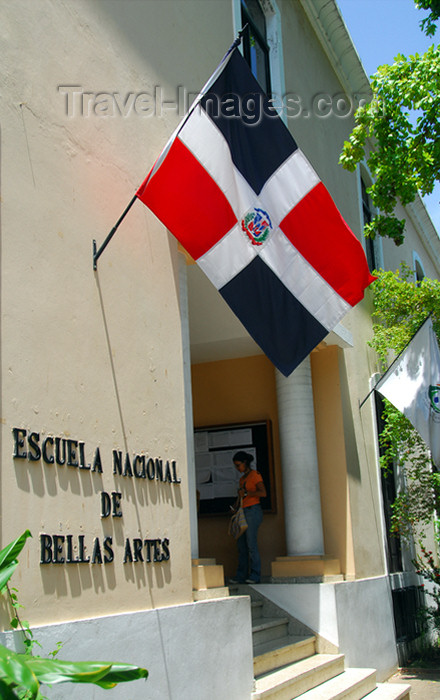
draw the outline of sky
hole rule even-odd
[[[434,36],[429,39],[419,27],[420,21],[426,17],[428,13],[422,10],[417,10],[413,0],[336,0],[347,27],[367,75],[371,76],[381,64],[392,63],[398,52],[408,56],[417,53],[423,53],[432,43],[438,44],[440,40],[440,26]],[[437,185],[432,195],[424,199],[425,205],[440,235],[440,185]]]

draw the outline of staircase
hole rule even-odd
[[[231,595],[251,595],[254,661],[254,690],[251,700],[292,700],[296,698],[303,700],[359,700],[364,697],[368,700],[410,700],[410,687],[405,685],[389,684],[376,684],[376,670],[367,668],[357,669],[345,669],[344,656],[337,653],[324,653],[316,652],[321,643],[311,631],[248,586],[241,585],[230,589]]]

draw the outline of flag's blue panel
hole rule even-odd
[[[201,101],[201,105],[220,130],[229,145],[234,164],[258,195],[268,179],[297,147],[292,136],[269,102],[267,97],[251,73],[247,64],[239,52],[234,50],[225,68]]]
[[[255,259],[219,291],[254,339],[283,374],[289,375],[293,370],[328,333],[327,329],[319,323],[287,289],[259,256]]]

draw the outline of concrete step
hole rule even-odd
[[[315,641],[315,637],[294,636],[292,635],[261,644],[254,645],[254,677],[276,669],[302,659],[312,656],[316,653]]]
[[[376,684],[376,669],[344,669],[344,656],[337,654],[316,654],[316,637],[303,626],[296,628],[294,619],[286,616],[272,604],[264,600],[255,600],[255,595],[246,586],[240,586],[233,592],[237,595],[250,595],[254,598],[251,603],[255,688],[251,700],[343,700],[410,700],[410,686],[398,684]],[[273,617],[279,613],[280,617]]]
[[[214,588],[224,588],[224,573],[222,565],[210,564],[193,564],[191,568],[192,570],[192,587],[194,591],[204,590]],[[212,560],[205,560],[193,560],[196,561],[213,561]]]
[[[251,609],[252,621],[259,619],[264,616],[263,615],[264,605],[263,601],[252,601],[251,604]]]
[[[262,675],[255,680],[255,690],[252,694],[252,700],[291,700],[300,696],[307,691],[336,676],[344,671],[344,655],[316,654],[315,655]]]
[[[289,621],[288,618],[279,617],[275,618],[262,617],[256,620],[252,625],[252,630],[253,644],[258,645],[288,636],[288,625]]]
[[[278,557],[272,562],[271,567],[272,580],[280,579],[283,580],[289,580],[300,577],[319,576],[317,577],[335,576],[342,577],[340,563],[339,559],[333,557],[316,555],[309,556],[282,556]]]
[[[360,669],[350,668],[335,677],[306,692],[301,696],[301,700],[360,700],[366,696],[370,697],[370,693],[376,688],[376,670],[365,668]]]
[[[374,690],[365,697],[365,700],[410,700],[410,692],[411,688],[410,685],[390,683],[377,684],[376,690]]]
[[[193,600],[198,601],[211,599],[229,597],[229,589],[226,587],[216,587],[218,588],[213,588],[198,590],[193,590]]]

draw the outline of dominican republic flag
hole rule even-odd
[[[253,338],[277,368],[287,377],[354,305],[363,298],[364,290],[372,281],[362,246],[344,222],[326,189],[255,79],[238,49],[234,49],[219,66],[170,140],[136,194],[155,214],[200,266]]]
[[[391,402],[397,409],[405,415],[419,433],[431,452],[431,456],[436,467],[440,467],[440,353],[435,333],[433,329],[431,318],[428,318],[416,333],[406,348],[391,366],[374,388]]]

